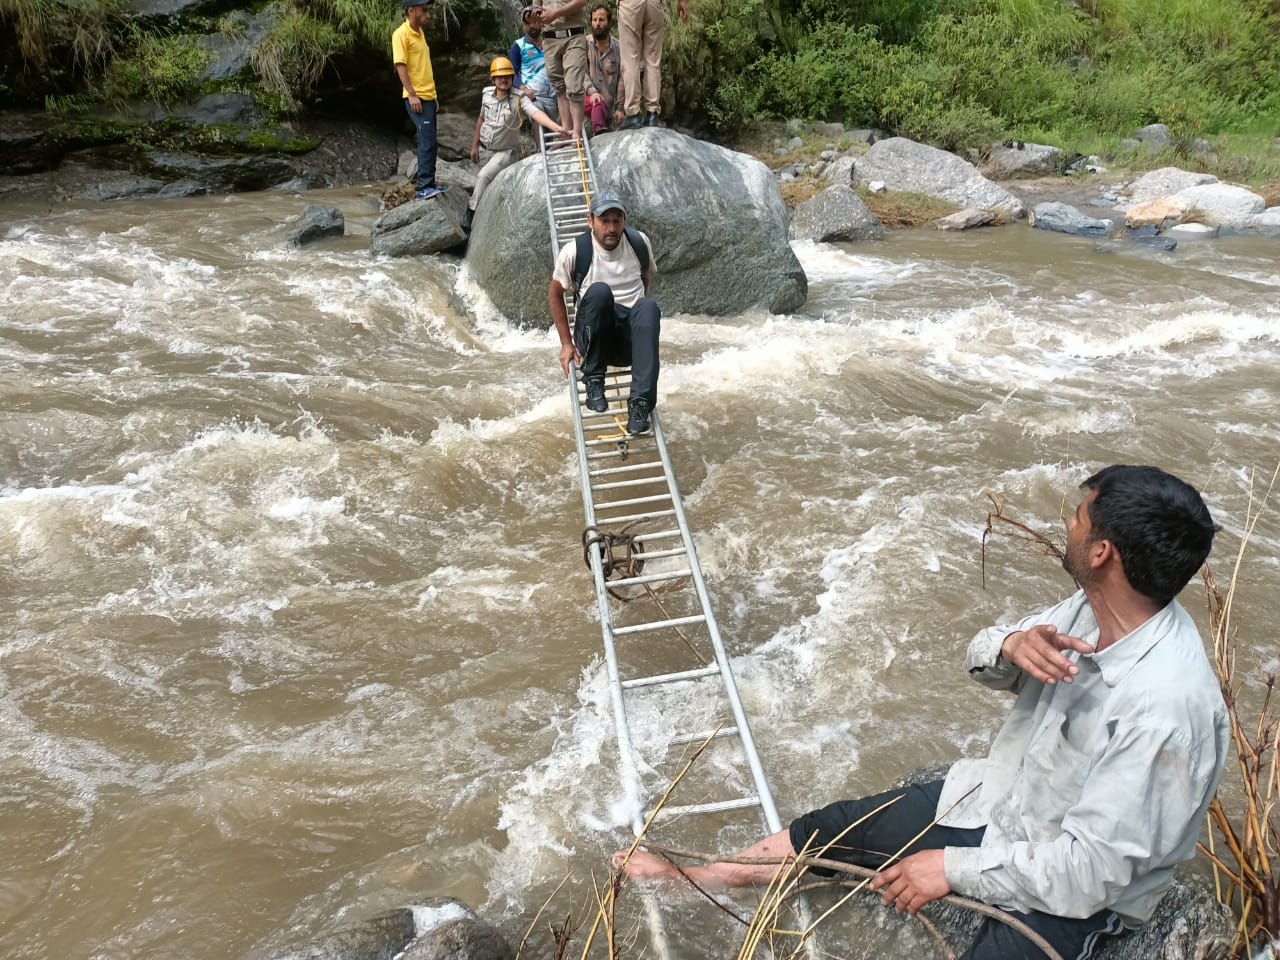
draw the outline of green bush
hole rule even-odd
[[[132,99],[148,99],[164,104],[171,104],[198,90],[202,82],[202,74],[213,56],[198,36],[183,34],[165,36],[135,34],[136,43],[127,55],[117,57],[108,67],[103,82],[103,95],[109,101],[122,102]]]
[[[306,97],[311,93],[331,58],[336,54],[350,49],[354,38],[349,34],[344,34],[333,23],[319,20],[305,13],[294,11],[283,16],[253,52],[253,65],[264,86],[270,91],[288,99]],[[385,37],[389,44],[390,30]]]

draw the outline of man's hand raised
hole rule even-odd
[[[1059,633],[1053,625],[1038,625],[1026,631],[1017,631],[1005,638],[1001,648],[1001,657],[1038,680],[1051,685],[1058,682],[1071,683],[1073,676],[1079,672],[1079,668],[1064,656],[1062,651],[1073,650],[1083,653],[1091,653],[1094,648],[1079,637]]]

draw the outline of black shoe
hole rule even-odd
[[[468,235],[471,233],[473,221],[474,212],[472,209],[468,208],[465,213],[461,224],[462,230]]]
[[[632,397],[628,404],[629,417],[626,429],[627,433],[633,436],[643,435],[650,431],[650,405],[647,399],[640,397]]]
[[[656,127],[660,126],[659,115],[658,111],[652,111],[647,114],[643,124],[647,127]]]
[[[627,116],[618,127],[619,130],[628,130],[637,129],[643,126],[644,122],[640,114]]]
[[[608,406],[605,395],[604,381],[602,377],[584,378],[585,392],[586,396],[585,403],[588,409],[594,412],[599,413],[606,411]]]

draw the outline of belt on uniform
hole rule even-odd
[[[586,27],[576,27],[574,28],[568,28],[561,30],[544,31],[542,36],[552,39],[559,39],[566,38],[582,34],[586,32]]]

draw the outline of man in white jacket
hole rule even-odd
[[[871,885],[887,903],[911,913],[952,891],[1004,908],[1042,936],[1065,958],[1088,958],[1099,938],[1146,922],[1170,883],[1174,865],[1193,857],[1200,825],[1220,780],[1230,737],[1225,707],[1196,626],[1174,598],[1207,559],[1216,527],[1202,498],[1191,486],[1155,467],[1108,466],[1084,482],[1086,493],[1069,522],[1064,565],[1080,589],[1068,599],[1014,625],[983,629],[970,644],[965,664],[973,679],[1017,697],[985,760],[957,761],[944,779],[815,809],[744,852],[746,856],[783,858],[802,850],[819,855],[881,870]],[[980,960],[1042,957],[1042,951],[1007,925],[986,920],[965,958]],[[682,872],[707,890],[768,883],[775,867],[716,863]],[[625,869],[635,878],[679,878],[674,865],[642,852]]]

